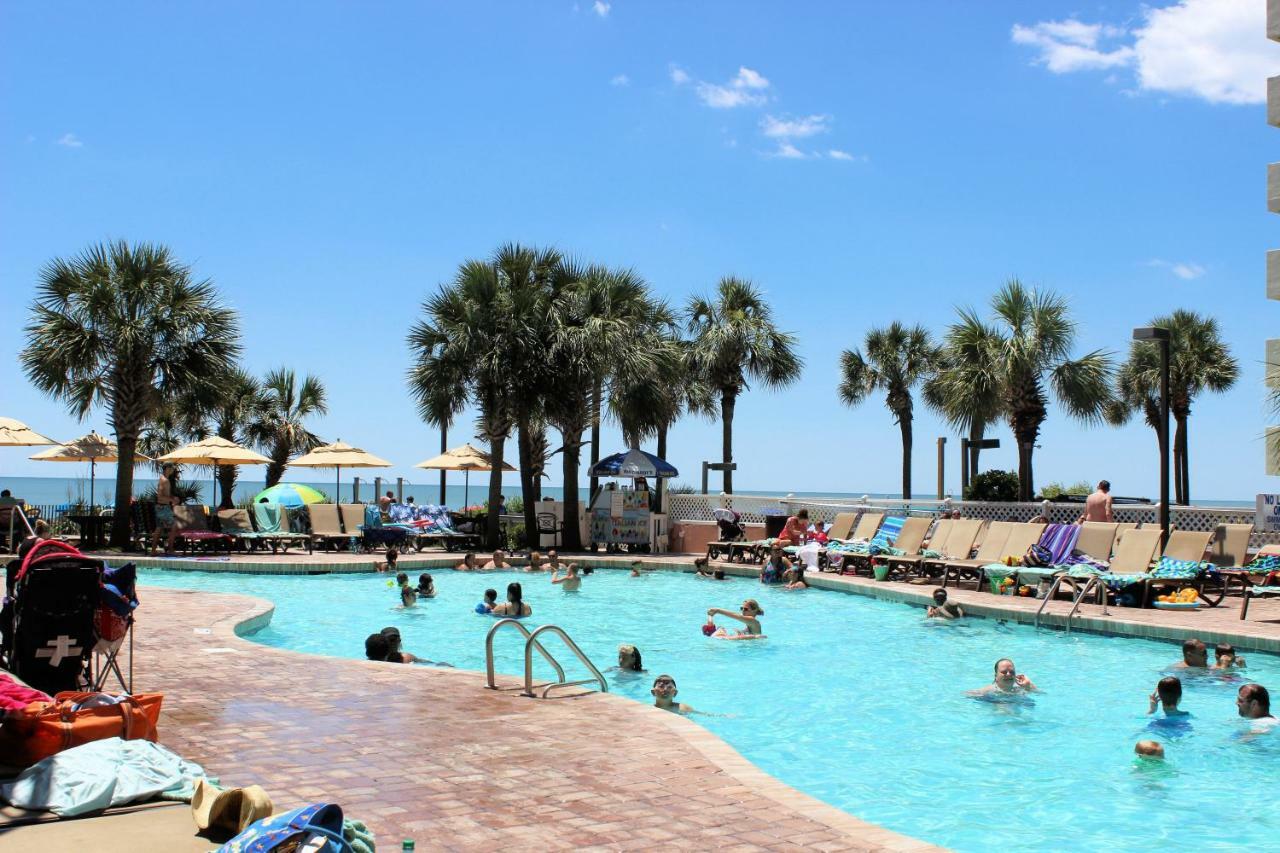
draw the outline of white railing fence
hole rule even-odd
[[[667,497],[670,521],[709,522],[714,520],[712,509],[721,507],[736,510],[744,523],[762,524],[766,514],[792,514],[803,508],[808,510],[811,520],[830,523],[837,513],[872,509],[894,515],[935,515],[944,509],[959,510],[964,517],[988,520],[1027,521],[1043,513],[1054,523],[1071,523],[1079,518],[1083,508],[1080,503],[1028,502],[1005,503],[950,500],[925,500],[830,498],[801,498],[790,496],[672,494]],[[1170,523],[1175,530],[1211,531],[1223,524],[1253,524],[1256,512],[1250,507],[1173,506],[1170,513]],[[1116,505],[1114,512],[1117,521],[1150,525],[1158,523],[1158,505]],[[1251,537],[1251,547],[1280,542],[1280,533],[1255,533]]]

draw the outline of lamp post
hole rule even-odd
[[[1170,473],[1169,450],[1169,383],[1170,361],[1170,331],[1165,327],[1141,327],[1133,329],[1133,341],[1157,342],[1160,348],[1161,366],[1160,395],[1160,426],[1159,433],[1160,455],[1160,503],[1159,518],[1162,548],[1168,542],[1170,521],[1169,516],[1169,487]]]

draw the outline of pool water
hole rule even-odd
[[[1249,738],[1235,707],[1235,692],[1246,677],[1268,685],[1280,704],[1280,658],[1252,653],[1240,677],[1184,677],[1183,708],[1194,715],[1186,731],[1149,731],[1146,702],[1163,670],[1181,657],[1173,643],[1051,632],[981,618],[948,625],[925,620],[921,609],[855,595],[815,590],[791,592],[739,578],[718,582],[677,573],[654,572],[632,579],[625,570],[605,569],[586,578],[576,594],[551,585],[546,574],[433,572],[439,596],[404,610],[386,575],[260,575],[143,571],[144,584],[252,594],[276,603],[272,624],[252,636],[258,643],[361,660],[365,636],[391,624],[400,628],[407,652],[476,671],[484,668],[484,637],[494,620],[472,612],[484,591],[518,579],[533,610],[528,625],[562,625],[601,670],[616,663],[618,643],[633,643],[642,650],[645,675],[608,672],[610,691],[649,703],[652,677],[667,672],[679,681],[679,699],[703,713],[691,716],[774,777],[859,817],[955,849],[1149,850],[1169,843],[1185,849],[1274,848],[1280,835],[1280,812],[1271,805],[1280,780],[1280,732]],[[996,705],[964,695],[990,682],[994,661],[1007,655],[1043,690],[1030,706]],[[728,642],[702,636],[708,606],[735,610],[749,596],[763,607],[764,642]],[[498,639],[497,668],[506,674],[522,673],[522,642],[513,630]],[[1165,742],[1167,762],[1153,766],[1136,761],[1132,746],[1145,737]],[[558,655],[570,679],[586,674],[568,652]],[[535,655],[540,681],[552,674]]]

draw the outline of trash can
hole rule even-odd
[[[786,524],[787,515],[776,513],[766,513],[764,517],[765,525],[765,538],[777,538],[783,530]]]

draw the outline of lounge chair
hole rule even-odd
[[[1210,606],[1217,606],[1225,595],[1225,582],[1213,565],[1205,560],[1205,553],[1213,536],[1213,532],[1181,531],[1172,531],[1158,565],[1149,572],[1144,584],[1142,606],[1149,606],[1158,588],[1171,588],[1194,587],[1202,601]]]
[[[1069,577],[1077,581],[1084,581],[1093,576],[1100,576],[1104,584],[1099,589],[1099,599],[1109,591],[1115,595],[1125,588],[1137,584],[1145,584],[1153,563],[1160,555],[1161,530],[1157,528],[1141,528],[1128,531],[1120,542],[1106,569],[1102,570],[1090,563],[1080,563],[1070,568],[1067,573]]]
[[[896,569],[905,570],[906,566],[921,558],[924,540],[933,524],[933,519],[922,517],[907,518],[893,544],[891,551],[880,558],[889,566],[891,574]],[[868,569],[873,559],[869,556],[867,562]]]
[[[221,547],[229,555],[233,538],[227,535],[209,530],[205,507],[194,505],[180,505],[174,507],[174,523],[178,531],[174,539],[182,548],[194,552],[200,549],[215,552]]]
[[[311,538],[313,543],[323,548],[347,541],[348,537],[343,530],[339,515],[338,505],[316,503],[309,506],[309,510],[311,521]]]
[[[983,581],[998,577],[1003,579],[1017,573],[1019,567],[1004,565],[1008,561],[1020,562],[1030,547],[1038,542],[1045,532],[1046,525],[1030,522],[1016,524],[1010,532],[1001,550],[1000,557],[996,560],[983,565],[976,569],[962,570],[956,579],[958,587],[964,576],[975,577],[980,589]]]
[[[310,534],[293,531],[288,508],[281,504],[259,503],[254,505],[254,513],[259,541],[269,546],[274,554],[279,549],[286,553],[290,544],[304,545],[311,554],[313,540]]]
[[[876,536],[885,520],[884,513],[866,511],[858,517],[857,523],[848,539],[843,539],[829,535],[829,539],[852,543],[869,542]]]
[[[1236,570],[1245,586],[1242,591],[1242,605],[1239,619],[1246,620],[1250,599],[1258,597],[1274,597],[1280,595],[1280,546],[1268,545],[1263,547],[1249,564]]]
[[[949,578],[954,577],[958,585],[962,573],[978,571],[979,584],[981,579],[980,571],[983,566],[999,561],[1002,557],[1005,545],[1011,532],[1017,527],[1017,523],[1005,521],[993,521],[982,532],[977,551],[973,558],[952,558],[942,561],[942,586],[946,586]]]
[[[973,545],[984,522],[976,519],[963,519],[959,520],[943,519],[936,523],[927,545],[918,556],[910,557],[894,558],[893,562],[902,566],[910,574],[915,574],[921,577],[940,573],[947,560],[953,558],[967,558],[972,551]]]
[[[1228,568],[1244,566],[1249,560],[1248,545],[1254,529],[1252,524],[1225,524],[1217,526],[1214,532],[1209,560],[1219,567]]]
[[[707,559],[712,560],[719,559],[722,553],[731,554],[731,546],[746,539],[745,531],[742,525],[739,513],[731,509],[717,507],[711,511],[718,528],[718,539],[708,542]]]
[[[248,510],[239,507],[239,509],[219,510],[217,514],[218,522],[221,532],[232,537],[234,545],[242,546],[246,551],[253,552],[260,546],[265,544],[253,526]]]
[[[905,517],[895,517],[885,518],[881,513],[864,513],[856,526],[851,539],[828,543],[828,563],[843,574],[847,565],[854,565],[853,558],[857,556],[868,557],[873,549],[878,554],[891,547],[905,521]],[[860,534],[873,529],[873,534],[868,538],[860,538]],[[869,568],[869,561],[865,567]]]
[[[456,548],[470,546],[479,547],[480,537],[472,533],[464,533],[453,529],[451,515],[447,507],[430,504],[416,508],[412,521],[393,525],[401,527],[407,531],[410,541],[419,552],[430,544],[441,544],[446,551],[452,551]]]
[[[348,539],[354,536],[365,550],[393,546],[403,548],[411,535],[409,531],[399,526],[385,526],[382,521],[381,514],[375,506],[357,503],[339,505],[344,529]]]

